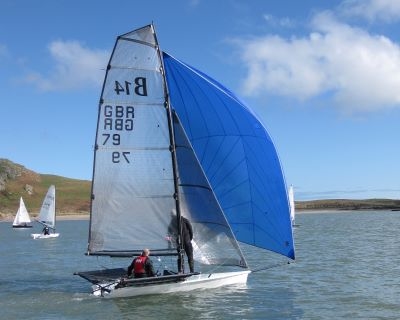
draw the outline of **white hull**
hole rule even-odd
[[[59,236],[59,233],[53,233],[48,235],[40,234],[32,234],[30,235],[34,238],[32,239],[40,239],[55,238]]]
[[[17,224],[19,225],[14,225],[11,227],[16,228],[22,229],[27,228],[32,228],[32,225],[22,224]]]
[[[187,278],[183,281],[179,282],[161,284],[157,284],[145,286],[132,286],[115,289],[115,284],[108,284],[94,285],[93,288],[93,294],[97,296],[102,296],[109,298],[116,298],[140,296],[146,295],[182,292],[215,288],[228,285],[241,284],[246,284],[248,275],[251,271],[247,270],[245,271],[220,273],[204,274],[193,275]],[[107,291],[101,290],[101,286],[108,289]]]

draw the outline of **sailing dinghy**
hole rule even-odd
[[[290,185],[289,190],[289,195],[290,213],[290,217],[292,225],[293,226],[295,226],[295,209],[294,192],[293,185]]]
[[[287,190],[280,162],[274,145],[266,130],[251,110],[230,91],[208,76],[160,50],[153,24],[118,36],[108,64],[100,100],[95,144],[88,246],[87,255],[125,258],[121,263],[123,268],[112,268],[74,273],[92,283],[93,294],[111,298],[186,291],[246,283],[250,271],[238,241],[281,254],[294,260],[294,249]],[[152,261],[161,261],[158,276],[146,278],[128,278],[126,268],[134,257],[140,254],[143,248],[150,248]],[[181,216],[191,221],[194,234],[192,243],[194,248],[195,272],[178,274],[177,260],[184,255],[181,230]],[[176,231],[174,236],[169,230],[172,223]],[[170,216],[175,211],[176,217]],[[168,260],[173,262],[167,266]]]
[[[31,228],[32,226],[30,217],[25,205],[22,197],[20,197],[20,201],[19,208],[14,219],[13,224],[12,223],[13,228]]]
[[[44,226],[42,233],[36,233],[30,235],[35,239],[41,239],[54,238],[59,236],[60,234],[55,232],[56,228],[56,215],[55,200],[56,202],[55,195],[55,186],[51,185],[49,188],[47,193],[43,201],[38,218],[35,221],[39,223]]]

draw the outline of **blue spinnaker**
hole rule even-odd
[[[294,247],[288,199],[285,181],[277,151],[267,131],[251,110],[230,91],[220,84],[203,73],[187,65],[163,52],[166,79],[172,107],[177,113],[196,155],[238,241],[279,253],[294,259]]]

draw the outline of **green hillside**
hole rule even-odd
[[[91,181],[72,179],[54,175],[40,174],[34,172],[21,165],[12,162],[6,159],[0,159],[0,217],[16,213],[19,205],[19,200],[21,195],[29,212],[34,217],[39,211],[43,200],[50,185],[54,184],[56,188],[56,206],[58,214],[69,213],[88,213],[90,204],[90,195]]]
[[[90,203],[90,195],[91,181],[72,179],[54,175],[39,174],[9,160],[0,158],[0,219],[15,214],[19,205],[19,198],[22,196],[29,213],[33,216],[37,215],[39,211],[44,197],[50,185],[53,184],[56,186],[57,213],[61,215],[66,213],[71,214],[88,214]],[[327,199],[329,200],[296,201],[295,205],[297,210],[365,210],[369,209],[378,210],[400,210],[400,200],[382,199],[350,200],[346,199]]]
[[[296,201],[295,206],[297,210],[400,210],[400,200],[386,199],[367,199],[361,200],[339,199],[327,199],[325,200],[301,201]]]

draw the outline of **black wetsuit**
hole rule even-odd
[[[194,271],[193,248],[191,241],[193,238],[193,230],[191,224],[187,218],[183,217],[182,216],[181,222],[182,226],[182,244],[188,259],[189,269],[190,267],[190,272],[193,273]],[[181,262],[179,257],[178,262],[178,266],[181,266]],[[183,272],[183,269],[178,271]]]

